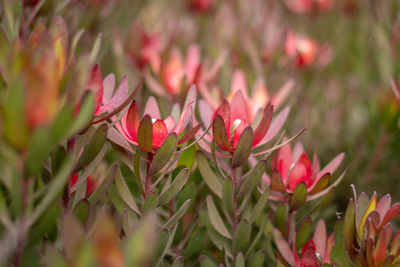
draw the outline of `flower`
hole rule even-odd
[[[94,192],[98,185],[98,181],[95,179],[90,175],[89,175],[86,180],[87,182],[86,187],[86,191],[85,196],[88,197]],[[75,189],[73,192],[71,189],[77,182],[79,177],[79,173],[75,173],[71,175],[70,180],[70,194],[71,194],[75,193]]]
[[[321,12],[328,12],[332,9],[333,5],[333,1],[331,0],[285,0],[284,2],[287,7],[293,12],[298,13],[302,13]]]
[[[278,260],[282,262],[287,265],[288,263],[292,266],[311,267],[317,267],[321,266],[325,264],[331,264],[330,256],[332,249],[335,244],[334,235],[332,234],[327,238],[326,226],[325,222],[321,218],[318,222],[313,235],[312,239],[305,243],[302,247],[300,257],[297,252],[295,238],[293,240],[292,249],[290,249],[290,246],[287,242],[282,236],[278,230],[274,229],[273,234],[274,240],[277,246],[278,250],[280,254]]]
[[[287,35],[285,43],[285,51],[288,56],[295,59],[296,64],[300,67],[303,66],[307,66],[311,65],[314,61],[319,47],[317,43],[313,40],[307,37],[296,34],[289,32]]]
[[[215,4],[215,0],[189,0],[189,6],[191,10],[196,11],[202,13],[206,13],[210,11],[213,7]]]
[[[129,142],[135,145],[139,145],[141,149],[148,152],[152,152],[161,146],[168,135],[172,133],[179,136],[189,123],[189,121],[192,116],[196,98],[196,89],[194,85],[190,90],[186,99],[183,112],[180,116],[176,116],[177,112],[173,112],[173,114],[162,120],[156,99],[152,95],[147,101],[142,118],[140,119],[139,109],[135,100],[133,100],[128,110],[121,119],[121,122],[116,124],[118,130],[125,138]],[[182,137],[178,140],[178,144],[180,144],[187,141],[193,137],[197,131],[188,131],[186,135]],[[144,137],[148,140],[143,134],[152,136],[150,143],[143,141]],[[179,106],[175,105],[174,110],[179,112]],[[199,129],[198,125],[192,129]],[[146,129],[146,131],[142,131],[141,129]]]
[[[117,89],[114,94],[115,82],[115,74],[109,74],[103,81],[101,72],[99,67],[97,64],[93,66],[90,72],[88,81],[85,87],[85,90],[93,92],[95,100],[94,119],[92,124],[98,123],[110,118],[120,111],[129,104],[135,95],[141,84],[140,82],[137,87],[129,95],[128,82],[126,75],[120,83]],[[80,104],[79,102],[76,108],[76,112],[80,109]]]
[[[353,186],[354,195],[354,199],[351,199],[347,209],[344,221],[343,233],[344,241],[347,252],[354,263],[361,263],[365,266],[399,266],[400,262],[400,230],[393,235],[393,227],[391,221],[400,215],[400,201],[392,205],[392,200],[390,195],[386,195],[379,200],[375,192],[370,200],[363,191],[358,198],[356,192]]]
[[[330,182],[330,178],[334,171],[338,168],[344,157],[344,152],[338,155],[320,171],[320,164],[316,153],[312,163],[304,150],[302,143],[297,143],[292,152],[290,144],[285,145],[275,152],[272,161],[272,165],[273,173],[270,181],[272,190],[291,194],[300,183],[304,183],[307,189],[307,194],[309,195],[316,194],[325,188],[324,192],[326,192],[340,181],[342,177],[338,179],[330,186],[326,188]],[[285,137],[283,141],[284,143],[287,139]]]

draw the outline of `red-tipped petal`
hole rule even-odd
[[[187,54],[185,66],[186,79],[188,83],[193,83],[196,73],[197,70],[200,64],[200,54],[199,47],[196,45],[190,45]]]
[[[270,127],[272,121],[273,111],[273,107],[272,105],[268,105],[265,109],[263,113],[263,117],[262,117],[260,122],[254,132],[254,135],[253,146],[256,146],[264,137],[267,133]]]
[[[173,130],[175,127],[175,121],[173,117],[172,116],[168,116],[165,120],[164,118],[164,122],[167,128],[168,132],[174,131]]]
[[[95,112],[96,114],[101,105],[103,97],[103,81],[101,72],[98,65],[97,64],[91,69],[89,79],[86,85],[86,90],[90,90],[94,93],[95,97]]]
[[[262,143],[265,143],[269,141],[276,136],[276,135],[280,130],[285,122],[288,116],[290,109],[290,108],[286,107],[288,108],[283,109],[272,121],[269,129],[267,133],[264,138],[263,137]]]
[[[146,104],[143,116],[148,115],[153,119],[161,119],[161,117],[158,105],[156,100],[154,96],[150,96]]]
[[[315,246],[313,241],[311,240],[305,244],[302,249],[300,264],[299,266],[306,267],[318,267],[318,261],[315,252]]]
[[[290,172],[288,180],[289,189],[294,190],[300,182],[304,182],[307,188],[309,188],[312,184],[312,174],[311,163],[309,159],[305,153],[303,153],[295,164],[290,171]]]
[[[224,99],[220,106],[217,109],[213,115],[211,120],[214,121],[214,117],[215,119],[216,115],[220,115],[224,123],[226,131],[228,138],[229,140],[230,133],[231,123],[230,125],[231,111],[230,104]]]
[[[152,144],[154,149],[156,149],[160,147],[164,141],[168,134],[168,131],[164,121],[160,120],[156,120],[153,124],[152,133]]]
[[[248,99],[247,91],[248,91],[247,87],[244,73],[240,70],[236,70],[233,75],[233,77],[230,91],[230,95],[234,96],[233,95],[238,91],[242,91],[243,95],[246,100]]]
[[[132,103],[127,113],[126,114],[125,120],[122,120],[122,125],[124,129],[130,135],[133,140],[133,141],[137,142],[137,133],[139,128],[140,122],[140,118],[139,111],[137,106],[136,101],[132,101]]]

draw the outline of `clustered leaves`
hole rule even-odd
[[[79,11],[79,3],[65,1],[61,4],[44,1],[16,1],[4,0],[1,7],[0,56],[0,165],[3,171],[0,181],[0,265],[25,266],[242,266],[400,266],[400,233],[391,222],[400,215],[400,203],[392,204],[391,195],[386,195],[378,201],[376,192],[370,200],[365,193],[354,194],[343,217],[338,219],[335,226],[326,223],[321,211],[346,173],[335,177],[346,154],[340,153],[322,168],[316,151],[311,162],[302,143],[292,144],[306,129],[298,129],[297,133],[288,139],[282,129],[290,111],[289,107],[282,107],[293,89],[295,79],[289,78],[273,97],[269,95],[263,78],[258,79],[251,90],[247,89],[245,73],[237,67],[233,70],[230,93],[217,89],[218,80],[227,79],[222,70],[229,54],[224,48],[215,57],[205,54],[203,60],[200,46],[191,43],[184,59],[172,39],[164,43],[157,34],[149,32],[134,20],[128,42],[117,29],[114,36],[91,36],[81,30],[73,35],[75,24],[86,25],[85,19],[72,19],[64,7]],[[299,34],[288,32],[283,47],[288,61],[299,71],[312,65],[324,66],[330,62],[329,48]],[[285,1],[284,5],[292,12],[302,13],[327,12],[332,9],[332,1]],[[136,73],[133,77],[118,75],[125,67],[97,63],[104,38],[112,38],[116,61]],[[112,1],[88,1],[97,19],[107,19],[117,8]],[[215,0],[195,0],[187,5],[189,12],[206,14],[216,8]],[[115,74],[102,75],[106,70],[115,69]]]

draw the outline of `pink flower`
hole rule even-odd
[[[287,7],[293,12],[298,13],[302,13],[321,12],[328,12],[332,9],[333,5],[333,0],[285,0],[284,2]]]
[[[290,144],[285,145],[275,152],[272,161],[272,168],[274,172],[271,178],[271,186],[272,190],[288,193],[292,193],[298,185],[300,183],[305,183],[307,190],[307,194],[314,194],[325,188],[329,183],[330,177],[340,164],[344,157],[344,153],[341,153],[337,156],[327,165],[320,171],[320,163],[315,153],[313,161],[312,163],[309,158],[305,153],[301,143],[297,143],[292,153]],[[286,138],[282,141],[285,142]]]
[[[213,7],[215,4],[215,0],[189,0],[189,5],[192,10],[202,13],[206,13],[210,11]]]
[[[319,47],[317,43],[313,40],[307,37],[296,34],[289,32],[286,39],[285,46],[285,51],[287,55],[295,60],[297,66],[301,67],[302,66],[308,66],[312,64],[315,60],[318,52]]]
[[[174,133],[178,136],[188,126],[190,118],[192,117],[194,106],[196,99],[196,88],[192,87],[189,92],[184,107],[184,109],[180,117],[175,115],[171,115],[162,120],[156,99],[152,95],[148,100],[145,106],[144,112],[141,118],[138,105],[134,99],[128,110],[121,119],[121,122],[116,124],[117,128],[127,141],[135,145],[139,145],[142,150],[149,152],[153,152],[153,150],[158,149],[163,143],[165,139],[170,133]],[[143,143],[139,133],[142,127],[147,127],[147,125],[151,125],[151,145]],[[190,136],[185,135],[178,140],[178,144],[185,142],[192,138],[196,134],[197,130],[193,131],[186,131]],[[179,106],[176,105],[174,109],[179,111]],[[199,129],[197,125],[194,129]]]

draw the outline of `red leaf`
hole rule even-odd
[[[124,116],[125,118],[122,119],[122,125],[123,127],[131,137],[133,141],[137,142],[137,133],[139,128],[140,122],[139,111],[137,106],[136,101],[132,101],[132,103],[128,111]]]
[[[256,146],[264,137],[267,133],[270,127],[272,121],[273,111],[273,107],[272,105],[268,105],[264,110],[262,119],[261,120],[254,132],[254,135],[253,146]]]

